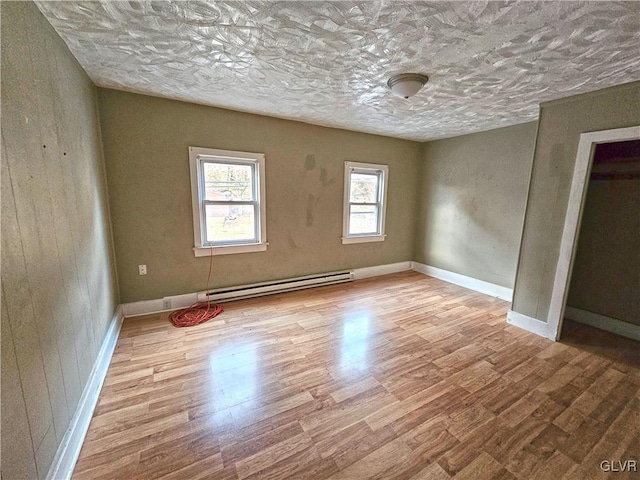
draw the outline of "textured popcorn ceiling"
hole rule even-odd
[[[209,2],[161,1],[137,2],[39,2],[39,7],[97,85],[348,129],[416,140],[428,140],[495,128],[537,119],[538,103],[640,79],[640,2],[408,2],[392,1],[277,2],[259,1]],[[392,96],[385,83],[392,74],[416,71],[430,75],[430,81],[416,96],[407,100]]]

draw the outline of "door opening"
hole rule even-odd
[[[592,171],[597,174],[601,167],[592,170],[594,156],[599,145],[613,143],[640,140],[640,126],[626,128],[586,133],[581,135],[576,159],[560,248],[560,252],[554,282],[551,302],[548,319],[548,332],[555,332],[555,339],[558,340],[560,336],[570,284],[572,271],[577,250],[579,232],[583,215],[588,184]]]

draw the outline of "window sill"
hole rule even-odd
[[[342,237],[342,244],[355,244],[359,243],[378,242],[384,241],[387,235],[376,235],[374,236],[362,236],[346,237]]]
[[[193,251],[196,257],[199,257],[215,255],[238,254],[267,251],[268,242],[264,243],[257,244],[237,245],[209,247],[194,247]]]

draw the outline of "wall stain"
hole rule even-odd
[[[306,226],[309,227],[313,226],[315,215],[315,208],[319,200],[320,199],[311,194],[308,194],[307,198],[306,217]]]
[[[288,231],[287,237],[288,243],[291,248],[298,248],[298,245],[293,236],[290,231],[289,233]]]
[[[328,177],[328,173],[326,169],[327,168],[322,167],[321,170],[320,175],[320,179],[323,186],[326,187],[331,185],[335,183],[336,179],[335,178],[329,179]]]
[[[305,158],[305,164],[304,166],[305,170],[311,170],[315,169],[316,165],[316,161],[315,156],[314,154],[307,154]]]

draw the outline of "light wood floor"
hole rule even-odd
[[[126,320],[73,478],[207,479],[284,478],[484,479],[633,478],[631,472],[604,474],[599,467],[603,460],[639,460],[640,375],[638,343],[584,326],[566,324],[566,339],[556,344],[505,323],[508,303],[415,273],[404,273],[374,279],[225,304],[225,313],[209,323],[189,328],[175,329],[164,314]]]

